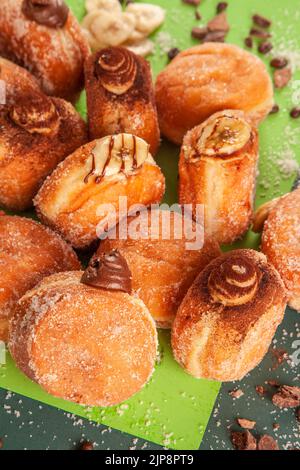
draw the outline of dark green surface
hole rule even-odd
[[[265,385],[265,381],[272,379],[278,380],[282,383],[292,385],[299,385],[300,381],[299,368],[292,360],[300,360],[300,315],[288,309],[284,323],[279,329],[271,349],[279,347],[287,351],[290,358],[274,371],[273,353],[270,351],[261,365],[257,368],[242,381],[223,385],[200,449],[232,449],[229,437],[229,426],[238,429],[234,419],[241,417],[257,421],[257,426],[255,430],[258,434],[268,433],[277,438],[281,449],[294,448],[300,448],[300,426],[295,417],[295,410],[280,410],[273,405],[270,400],[272,389],[267,387],[270,393],[264,398],[259,397],[255,390],[255,385]],[[3,449],[62,449],[71,450],[76,448],[81,440],[89,440],[95,442],[95,449],[160,449],[160,447],[128,435],[68,414],[56,409],[8,392],[0,389],[0,399],[2,403],[0,410],[0,438],[3,438]],[[235,388],[241,389],[244,393],[242,397],[234,400],[228,393]],[[280,424],[280,428],[277,432],[273,432],[272,426],[275,422]]]

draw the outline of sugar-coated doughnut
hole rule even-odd
[[[280,274],[288,292],[288,303],[290,307],[300,312],[300,187],[282,197],[268,203],[258,210],[255,220],[257,226],[259,219],[262,223],[258,224],[263,227],[261,249]]]
[[[49,393],[55,396],[85,405],[110,406],[123,402],[139,391],[153,374],[157,351],[157,334],[154,322],[148,310],[140,299],[128,293],[128,270],[117,253],[110,253],[106,259],[99,260],[88,273],[78,272],[61,273],[46,278],[35,288],[27,293],[19,302],[15,314],[10,323],[9,349],[19,368],[29,377],[40,385]]]
[[[286,291],[283,283],[278,273],[263,254],[252,250],[237,250],[225,254],[210,263],[199,275],[189,290],[180,307],[173,325],[172,336],[172,346],[175,358],[183,366],[187,372],[196,377],[224,381],[240,380],[250,371],[260,363],[268,349],[278,326],[282,321],[286,304]]]
[[[118,223],[119,219],[124,216],[120,208],[120,197],[127,198],[126,202],[128,208],[136,204],[147,206],[161,201],[165,188],[165,179],[160,169],[156,164],[149,152],[149,145],[141,139],[129,134],[120,134],[93,141],[80,148],[62,162],[45,182],[35,199],[35,203],[38,214],[42,221],[59,231],[75,248],[86,248],[102,234],[110,222]]]
[[[188,132],[184,139],[181,151],[179,165],[179,203],[184,204],[192,204],[194,214],[198,203],[203,205],[205,213],[205,230],[206,234],[213,237],[220,243],[231,243],[242,236],[248,228],[253,217],[253,207],[255,194],[258,158],[258,133],[245,118],[241,111],[227,110],[216,113],[199,126]]]
[[[133,289],[146,305],[155,320],[158,327],[170,328],[175,317],[178,308],[189,287],[202,269],[213,259],[221,254],[218,244],[213,239],[207,238],[204,242],[201,226],[191,221],[191,226],[194,236],[185,233],[185,220],[180,213],[158,210],[144,212],[138,216],[128,219],[128,236],[120,238],[120,231],[117,227],[116,239],[107,239],[99,244],[98,254],[107,252],[117,248],[127,261],[132,274]],[[137,238],[135,232],[130,233],[130,222],[133,226],[139,223],[144,227]],[[164,227],[169,227],[170,237],[164,238]],[[197,239],[196,230],[198,234],[199,246],[196,246]]]
[[[119,47],[110,47],[99,51],[93,55],[86,61],[85,70],[88,114],[90,138],[94,139],[121,133],[128,133],[144,139],[150,146],[151,155],[155,155],[158,149],[160,138],[160,134],[150,67],[146,60],[125,48]]]
[[[265,118],[273,106],[273,92],[272,83],[264,63],[256,56],[232,44],[212,43],[206,43],[181,52],[159,75],[156,84],[156,97],[161,131],[168,139],[177,144],[181,144],[186,132],[201,123],[217,111],[228,109],[243,110],[255,125]]]
[[[28,69],[38,80],[45,93],[54,96],[63,98],[74,101],[83,87],[83,63],[89,52],[89,47],[86,39],[75,17],[70,11],[63,0],[1,0],[0,29],[0,55],[7,58]]]
[[[15,216],[7,216],[0,213],[0,340],[7,340],[8,318],[12,313],[19,298],[25,294],[25,292],[33,287],[44,277],[60,271],[80,270],[80,264],[76,256],[71,247],[56,234],[49,229],[32,220]]]
[[[0,204],[10,210],[24,210],[32,207],[32,200],[44,180],[53,170],[61,160],[87,141],[87,131],[85,123],[71,104],[59,98],[50,98],[42,92],[35,78],[24,69],[5,59],[0,58],[0,79],[6,93],[6,103],[0,106]]]

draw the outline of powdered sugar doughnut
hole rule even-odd
[[[123,402],[140,390],[149,379],[154,369],[157,349],[157,335],[152,317],[142,301],[126,292],[125,279],[122,280],[122,286],[113,285],[109,279],[104,280],[100,287],[95,286],[89,276],[84,280],[91,285],[83,284],[84,276],[82,271],[56,274],[45,279],[34,289],[26,294],[20,301],[10,325],[9,349],[17,364],[26,375],[39,384],[52,395],[85,405],[110,406]],[[112,254],[112,272],[117,262]],[[124,291],[114,289],[123,286]]]
[[[56,234],[49,229],[34,221],[29,219],[13,216],[0,215],[0,340],[7,340],[8,318],[12,312],[18,300],[27,290],[32,288],[44,277],[56,272],[67,270],[79,269],[80,264],[76,256],[71,247]]]

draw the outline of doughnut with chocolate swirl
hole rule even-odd
[[[268,350],[276,330],[283,319],[286,305],[286,290],[278,272],[267,260],[264,254],[252,250],[244,249],[227,253],[212,261],[199,275],[189,290],[178,311],[173,325],[172,336],[172,345],[174,356],[186,371],[195,377],[216,380],[224,382],[242,379],[246,374],[259,364]]]
[[[93,281],[91,283],[91,273],[87,276],[81,271],[56,274],[47,278],[21,298],[10,322],[9,349],[18,367],[31,379],[52,395],[84,405],[106,407],[118,404],[128,399],[142,389],[153,373],[157,354],[157,334],[154,322],[148,310],[141,300],[124,291],[124,285],[128,286],[130,273],[124,259],[113,253],[106,255],[112,259],[102,260],[98,267],[100,272],[94,272],[98,268],[93,264]],[[116,282],[112,282],[113,272],[117,272]]]
[[[32,288],[45,277],[57,272],[64,271],[76,270],[80,269],[80,264],[76,255],[68,244],[59,236],[49,229],[30,219],[16,216],[0,215],[0,340],[6,341],[7,339],[9,317],[11,316],[18,301],[27,291]]]
[[[127,214],[121,206],[122,198],[127,197],[125,211],[134,205],[138,204],[144,206],[160,202],[164,194],[165,186],[165,179],[160,169],[149,152],[149,145],[143,140],[130,134],[118,134],[95,140],[81,147],[63,161],[54,171],[41,188],[35,199],[35,204],[38,214],[42,221],[61,233],[74,247],[83,249],[88,247],[104,233],[108,225],[116,224]]]
[[[83,64],[90,51],[85,37],[75,17],[70,11],[63,0],[1,0],[0,31],[0,55],[28,69],[38,80],[41,87],[46,94],[66,99],[70,101],[75,101],[83,87]]]
[[[288,305],[300,313],[300,187],[296,187],[293,191],[281,197],[268,202],[259,208],[255,215],[253,230],[257,232],[262,231],[262,236],[261,249],[266,256],[279,272],[288,292]]]
[[[258,137],[257,130],[247,121],[243,112],[232,110],[226,110],[214,114],[202,124],[188,132],[184,139],[181,151],[179,165],[179,200],[181,204],[192,204],[194,214],[197,203],[204,205],[205,215],[205,230],[207,234],[213,237],[220,243],[231,243],[242,236],[247,230],[252,220],[256,183],[258,156]]]
[[[148,62],[127,49],[122,47],[110,47],[93,54],[86,62],[85,69],[87,101],[90,137],[94,139],[112,134],[129,133],[141,138],[148,142],[151,154],[155,155],[158,149],[160,138],[159,128],[150,68]]]
[[[87,141],[87,130],[84,122],[71,104],[59,98],[51,98],[43,93],[34,77],[24,69],[5,59],[0,58],[0,79],[5,90],[5,104],[0,105],[0,205],[8,209],[20,211],[31,207],[33,198],[47,176],[53,171],[57,164],[78,147]]]

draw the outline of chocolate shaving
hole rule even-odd
[[[232,443],[236,450],[256,450],[257,446],[257,443],[255,438],[247,429],[246,431],[240,432],[235,432],[235,431],[231,433],[231,439]]]
[[[286,58],[282,57],[275,57],[277,58],[273,58],[270,63],[271,66],[277,69],[281,69],[287,66],[288,64],[288,60]]]
[[[279,89],[283,88],[288,85],[292,77],[292,72],[290,68],[282,68],[284,69],[279,69],[274,72],[274,81],[275,87]]]
[[[66,24],[68,17],[69,13],[69,9],[63,0],[23,0],[22,7],[22,13],[30,20],[34,21],[38,24],[54,28],[62,28]]]
[[[217,5],[217,13],[220,13],[226,10],[228,6],[228,3],[226,2],[219,2]]]
[[[260,15],[256,14],[252,17],[253,22],[258,26],[263,28],[267,28],[271,26],[271,21],[264,17]]]
[[[264,435],[259,438],[257,446],[257,450],[266,450],[264,451],[271,450],[279,450],[279,448],[276,440],[271,436],[267,435]]]
[[[269,113],[270,114],[274,114],[278,113],[280,108],[279,107],[277,104],[274,104],[272,108]]]
[[[212,32],[208,32],[203,41],[204,43],[207,42],[224,42],[226,37],[226,32],[222,31],[214,31]]]
[[[131,294],[132,290],[132,275],[125,259],[119,252],[118,250],[114,250],[109,253],[104,253],[98,256],[93,257],[88,267],[81,278],[81,283],[85,284],[92,287],[99,288],[107,290],[120,291]]]
[[[194,27],[191,32],[192,37],[196,39],[203,40],[206,36],[208,32],[207,28],[205,27],[202,28],[198,27]]]
[[[244,41],[244,42],[246,46],[246,47],[251,48],[253,47],[253,41],[251,37],[246,37]]]
[[[254,429],[254,428],[256,425],[256,421],[254,421],[246,419],[241,418],[237,418],[237,422],[239,425],[241,427],[245,429]]]
[[[269,52],[273,49],[273,45],[269,42],[265,41],[261,43],[258,48],[258,51],[263,54],[267,54]]]
[[[250,33],[251,36],[255,36],[255,37],[263,39],[267,39],[271,37],[272,36],[271,33],[255,28],[251,28]]]
[[[298,119],[300,116],[300,107],[294,107],[290,112],[290,116],[294,119]]]
[[[177,48],[173,48],[171,49],[170,49],[168,53],[168,57],[170,61],[174,59],[180,52],[181,51]]]
[[[283,385],[285,386],[280,387],[279,391],[275,394],[273,395],[272,400],[273,404],[278,407],[281,408],[295,408],[300,405],[300,387]]]

